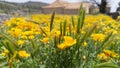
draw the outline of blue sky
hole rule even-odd
[[[117,7],[118,7],[118,2],[119,4],[120,0],[107,0],[109,3],[111,7],[110,13],[111,12],[115,12]],[[7,0],[5,1],[14,2],[20,2],[18,3],[22,2],[33,1],[37,1],[41,2],[50,3],[54,2],[56,0]],[[88,0],[66,0],[66,1],[71,2],[75,2],[86,1],[90,1]],[[95,1],[100,2],[102,0],[97,0]]]

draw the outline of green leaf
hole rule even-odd
[[[120,66],[120,62],[117,62],[118,66]]]
[[[3,33],[0,33],[3,37],[9,41],[15,48],[18,48],[17,43],[17,41],[12,39],[11,40],[11,36],[10,38],[7,34]]]
[[[63,32],[63,36],[65,36],[67,25],[66,27],[67,23],[67,20],[64,21]]]
[[[81,15],[82,11],[81,11],[83,8],[83,4],[81,4],[80,7],[79,11],[79,15]]]
[[[45,68],[45,65],[40,65],[40,68]]]
[[[85,15],[85,8],[84,10],[81,6],[82,9],[80,9],[80,13],[78,17],[77,29],[77,33],[80,33],[80,29],[82,29],[84,23]]]
[[[60,25],[60,31],[61,37],[63,32],[62,24],[61,22]]]
[[[0,68],[3,68],[3,66],[6,68],[6,66],[4,66],[8,63],[6,62],[0,64]]]
[[[71,18],[72,19],[72,23],[73,27],[75,27],[75,23],[73,15]]]
[[[88,30],[82,38],[80,43],[83,43],[85,39],[91,35],[96,28],[96,25],[94,25],[93,28],[92,27],[89,31]]]
[[[1,68],[11,68],[8,66],[2,66],[4,67],[0,67]]]
[[[26,21],[34,23],[39,25],[39,22],[38,22],[31,20],[26,20]]]
[[[0,43],[0,48],[3,46],[1,42]]]
[[[14,54],[15,50],[14,46],[8,41],[4,42],[6,43],[7,49],[11,52],[9,53]]]
[[[71,26],[69,23],[69,31],[70,37],[72,32],[70,31],[72,31]]]
[[[40,27],[41,30],[43,34],[45,34],[47,36],[46,32]]]
[[[0,63],[3,62],[7,61],[6,60],[6,58],[4,56],[0,55]]]
[[[105,63],[98,64],[93,67],[95,68],[119,68],[119,66],[110,62],[103,62]]]
[[[55,10],[52,14],[50,24],[50,32],[53,28],[53,24],[55,16]]]
[[[101,45],[103,47],[103,49],[107,47],[107,44],[109,43],[109,39],[111,38],[112,35],[112,33],[108,34],[107,36]],[[105,42],[108,42],[108,43]],[[112,41],[112,39],[111,40]],[[106,43],[106,44],[105,43]]]

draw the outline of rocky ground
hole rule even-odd
[[[6,20],[10,18],[11,16],[7,14],[1,13],[0,14],[0,24],[2,24],[4,20]]]

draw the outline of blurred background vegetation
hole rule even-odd
[[[8,14],[16,12],[29,13],[41,13],[42,12],[42,8],[40,7],[45,6],[50,4],[39,2],[34,2],[30,1],[23,3],[16,3],[12,2],[0,1],[0,13],[4,13]]]

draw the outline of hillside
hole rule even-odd
[[[29,1],[24,3],[20,3],[8,2],[4,1],[6,2],[0,1],[0,12],[8,13],[19,10],[25,12],[35,12],[33,11],[38,12],[40,12],[41,9],[42,11],[41,7],[44,6],[49,5],[49,4],[41,2],[37,2]],[[40,11],[38,11],[38,10],[39,10]]]
[[[49,4],[41,2],[39,2],[29,1],[22,4],[23,5],[27,5],[28,6],[32,5],[33,6],[40,7],[44,6],[49,5]]]

